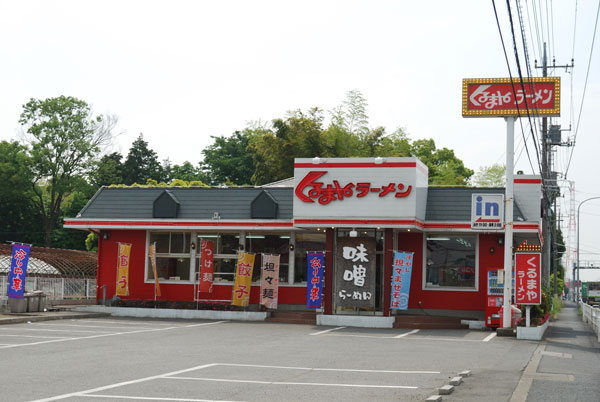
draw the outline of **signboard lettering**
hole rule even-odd
[[[515,304],[521,304],[537,305],[541,304],[541,253],[515,253],[515,269],[516,275],[515,282]]]
[[[278,285],[279,275],[280,255],[262,254],[261,291],[260,290],[261,298],[261,305],[271,309],[276,309],[278,301]]]
[[[322,304],[323,283],[324,265],[324,252],[307,252],[307,270],[308,274],[307,289],[307,308],[320,308]]]
[[[12,251],[11,266],[11,270],[9,275],[7,296],[13,298],[23,298],[24,296],[26,276],[28,262],[31,246],[23,244],[13,244]]]
[[[504,212],[504,194],[472,194],[472,204],[471,227],[473,229],[488,230],[499,230],[503,228],[504,220],[503,212]]]
[[[500,78],[496,79],[463,79],[463,117],[508,116],[530,115],[541,116],[560,116],[560,77],[542,77],[538,78],[524,79],[522,83],[519,79]]]
[[[356,238],[338,238],[337,243],[336,274],[336,289],[335,294],[337,306],[360,307],[375,307],[375,238]]]
[[[393,309],[404,310],[408,309],[410,286],[413,262],[413,252],[395,252],[393,266],[393,273],[391,287],[391,295],[390,308]]]

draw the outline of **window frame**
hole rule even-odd
[[[466,233],[456,232],[451,233],[437,232],[423,232],[422,253],[422,291],[441,291],[464,292],[479,292],[480,265],[479,258],[479,233]],[[430,236],[458,237],[465,236],[475,236],[475,245],[474,249],[475,257],[475,270],[474,287],[439,286],[435,287],[427,287],[427,238]]]

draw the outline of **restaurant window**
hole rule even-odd
[[[307,252],[320,251],[318,252],[325,251],[326,243],[326,236],[324,232],[319,233],[296,233],[295,238],[294,283],[307,282]]]
[[[477,237],[473,235],[434,235],[432,234],[427,236],[426,242],[425,275],[426,280],[425,287],[430,289],[446,287],[448,288],[471,289],[476,289],[476,247]]]
[[[213,242],[214,251],[213,258],[213,278],[214,282],[232,282],[235,276],[235,272],[237,253],[240,247],[239,242],[240,237],[238,232],[234,233],[215,233],[207,234],[198,233],[196,242],[198,246],[195,260],[195,272],[198,273],[199,271],[201,257],[200,246],[202,240]]]
[[[290,234],[260,232],[260,233],[247,232],[245,238],[245,251],[256,254],[252,278],[253,283],[261,280],[262,253],[269,254],[280,255],[279,279],[279,283],[283,283],[288,281],[289,253],[289,242]]]
[[[156,243],[156,269],[159,280],[186,281],[190,281],[190,233],[182,232],[156,232],[150,234],[150,244]],[[153,269],[148,269],[147,280],[154,280]],[[147,266],[151,267],[150,262]]]

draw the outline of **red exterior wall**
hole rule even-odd
[[[116,294],[116,266],[118,250],[117,243],[119,242],[132,244],[129,272],[129,297],[120,297],[124,299],[143,299],[150,300],[154,299],[154,283],[145,283],[144,278],[146,243],[146,232],[142,230],[110,230],[108,240],[104,240],[99,235],[99,250],[98,254],[99,264],[97,279],[98,290],[97,295],[97,300],[102,298],[102,286],[107,285],[106,298],[110,299]],[[161,296],[158,300],[189,301],[194,301],[194,284],[169,284],[161,283]],[[306,304],[306,287],[297,287],[279,286],[279,304]],[[212,293],[201,294],[207,300],[218,300],[231,301],[233,285],[214,285]],[[250,304],[258,304],[260,300],[260,286],[253,286],[250,295]]]
[[[423,266],[423,233],[413,232],[398,233],[397,251],[414,251],[414,267],[411,280],[411,289],[408,308],[417,309],[485,310],[486,296],[486,279],[488,269],[503,269],[503,247],[498,245],[496,240],[499,235],[479,235],[479,292],[422,290]],[[123,298],[154,299],[154,283],[144,283],[146,232],[142,230],[111,230],[109,240],[99,239],[98,300],[102,297],[102,284],[107,286],[106,297],[110,300],[115,294],[117,242],[132,243],[130,266],[130,296]],[[332,314],[332,293],[333,271],[327,268],[333,266],[333,245],[334,231],[327,228],[324,304],[326,314]],[[192,284],[168,284],[162,283],[161,288],[162,295],[159,300],[188,301],[194,300]],[[279,286],[279,304],[293,304],[304,305],[306,301],[306,287]],[[206,300],[231,300],[232,285],[215,285],[212,294],[206,294]],[[392,254],[386,251],[384,273],[384,278],[389,278],[391,274]],[[389,315],[389,283],[384,283],[384,315]],[[251,290],[250,304],[259,304],[260,286],[253,286]],[[391,249],[392,239],[391,230],[386,230],[386,250]],[[493,246],[494,252],[489,251]]]
[[[485,310],[485,306],[487,287],[487,271],[492,268],[497,269],[503,268],[503,247],[497,245],[497,235],[491,235],[479,234],[479,288],[478,292],[460,291],[446,291],[422,290],[423,268],[423,233],[398,233],[398,251],[414,251],[413,271],[411,281],[411,290],[409,298],[409,309],[440,309],[463,310],[476,310],[481,311]],[[494,252],[489,251],[493,246]]]

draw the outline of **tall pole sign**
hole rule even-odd
[[[463,79],[462,102],[462,111],[463,117],[504,117],[507,123],[506,156],[505,224],[504,259],[504,299],[502,328],[511,328],[512,264],[513,231],[514,177],[514,125],[517,118],[523,116],[560,116],[560,77],[543,77],[520,80],[508,78],[478,79]]]

